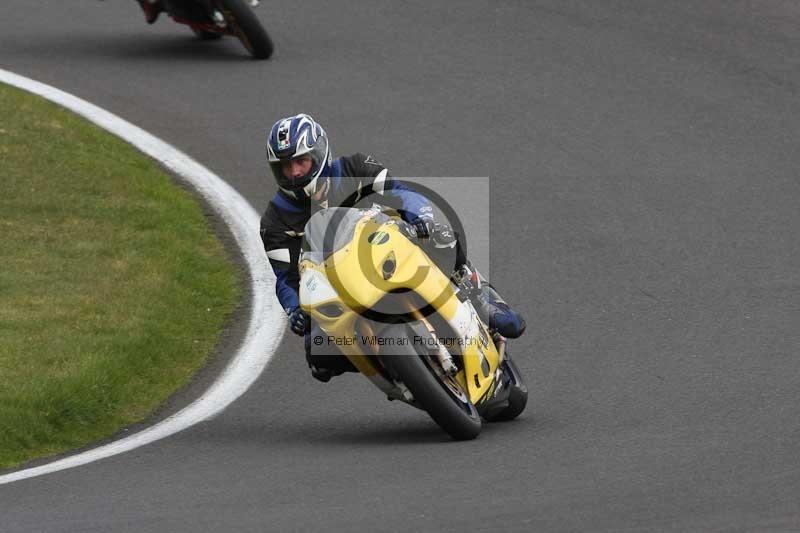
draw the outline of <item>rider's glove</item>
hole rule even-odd
[[[455,233],[449,225],[443,224],[436,224],[431,237],[432,242],[436,248],[453,248],[456,246],[457,240]]]
[[[310,320],[307,314],[299,307],[295,307],[288,311],[290,329],[297,335],[302,336],[305,334],[310,324]]]
[[[415,230],[418,239],[424,240],[428,240],[434,232],[435,225],[432,215],[424,215],[418,217],[411,223]]]

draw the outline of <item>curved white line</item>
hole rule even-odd
[[[247,390],[263,371],[280,342],[285,327],[285,316],[274,295],[275,278],[267,260],[258,232],[259,216],[250,204],[236,191],[219,177],[174,147],[120,118],[81,99],[52,87],[1,69],[0,81],[38,95],[69,109],[110,132],[120,137],[182,177],[204,197],[230,228],[250,270],[252,301],[249,326],[241,346],[222,374],[198,400],[174,415],[140,432],[94,449],[40,466],[21,470],[0,476],[0,485],[82,465],[128,451],[171,435],[218,414]]]
[[[388,169],[383,169],[375,178],[372,185],[373,191],[381,195],[384,195],[385,181],[387,177],[388,173]]]

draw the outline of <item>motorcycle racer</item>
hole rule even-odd
[[[382,203],[396,204],[401,217],[415,228],[417,236],[422,242],[433,241],[438,245],[455,247],[457,255],[454,278],[466,278],[476,289],[473,302],[480,317],[492,330],[507,338],[518,338],[525,330],[525,320],[507,305],[491,285],[474,270],[464,256],[456,240],[458,236],[447,231],[439,232],[432,207],[424,196],[388,174],[388,169],[371,156],[358,153],[334,159],[325,130],[308,115],[300,114],[278,120],[269,131],[266,149],[270,168],[279,188],[261,218],[260,231],[266,253],[277,279],[276,294],[288,316],[291,331],[305,337],[306,357],[314,377],[326,383],[334,375],[356,370],[345,356],[315,355],[312,350],[309,318],[299,305],[299,283],[298,260],[300,255],[305,224],[316,210],[332,207],[351,207],[362,198],[364,190],[381,196]]]

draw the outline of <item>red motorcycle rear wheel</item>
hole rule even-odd
[[[269,36],[258,18],[249,6],[242,0],[215,0],[227,23],[229,28],[239,39],[255,59],[268,59],[273,54],[273,44]]]

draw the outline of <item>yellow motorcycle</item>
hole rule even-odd
[[[319,326],[323,334],[312,339],[315,349],[334,349],[346,356],[359,372],[368,378],[392,400],[399,400],[426,411],[436,423],[454,439],[465,440],[478,437],[483,421],[510,420],[522,413],[527,403],[527,389],[506,348],[506,339],[496,334],[492,335],[480,319],[463,286],[444,274],[418,243],[414,228],[393,214],[375,206],[371,209],[333,208],[317,212],[306,225],[299,266],[301,306]]]

